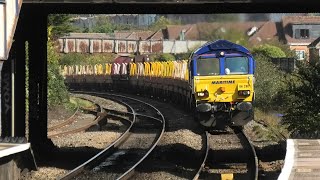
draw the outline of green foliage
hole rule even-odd
[[[204,33],[203,36],[205,40],[212,41],[216,40],[221,39],[227,40],[244,46],[247,47],[249,46],[248,41],[248,37],[243,34],[243,32],[233,29],[219,29],[221,28],[210,31]]]
[[[286,57],[296,57],[296,54],[294,50],[291,50],[289,46],[281,41],[276,40],[272,40],[265,43],[266,44],[270,44],[268,45],[274,46],[279,48],[285,53]]]
[[[285,115],[283,120],[285,124],[287,124],[290,131],[297,131],[301,133],[319,132],[320,126],[320,116],[319,112],[320,106],[320,63],[313,63],[309,64],[305,63],[297,63],[298,71],[294,75],[294,81],[292,80],[287,81],[288,87],[288,93],[294,96],[292,103],[288,104],[288,108]]]
[[[77,65],[92,64],[90,65],[99,64],[103,64],[113,62],[113,61],[116,57],[116,55],[114,54],[109,53],[103,54],[89,54],[73,53],[70,53],[66,54],[61,54],[59,62],[60,65]]]
[[[108,17],[100,16],[99,16],[95,25],[92,29],[92,32],[99,33],[112,33],[114,31],[114,27],[113,24],[111,24]]]
[[[48,53],[48,57],[47,55],[48,61],[48,103],[49,107],[61,104],[68,103],[69,101],[69,97],[68,92],[64,83],[64,80],[62,76],[59,71],[59,66],[58,61],[59,57],[57,51],[56,53],[54,45],[52,41],[48,41],[47,51]]]
[[[149,29],[155,31],[157,30],[166,28],[167,25],[174,25],[181,24],[181,22],[177,21],[173,21],[168,19],[163,16],[160,17],[160,18],[149,27]]]
[[[29,100],[28,102],[29,96],[29,46],[28,42],[25,42],[26,61],[25,64],[25,89],[26,93],[25,100],[26,108],[26,112],[29,112]]]
[[[175,59],[178,60],[188,60],[191,54],[191,52],[189,52],[187,53],[175,54]]]
[[[291,75],[283,72],[278,69],[270,60],[272,58],[283,57],[287,56],[285,52],[279,47],[273,45],[266,44],[253,48],[252,53],[256,61],[256,71],[255,75],[256,79],[255,87],[256,99],[256,106],[264,110],[272,110],[283,111],[287,108],[287,104],[291,102],[291,95],[287,93],[288,86],[285,82],[286,80],[291,78]],[[283,50],[287,47],[282,46]]]
[[[277,58],[286,57],[285,51],[284,53],[282,50],[282,49],[276,46],[274,46],[267,44],[263,44],[265,45],[261,45],[257,47],[255,47],[253,48],[252,53],[253,55],[257,54],[262,55],[266,57],[273,58]]]
[[[167,53],[162,53],[164,54],[160,54],[157,58],[158,61],[172,61],[176,60],[174,55]]]
[[[281,122],[281,118],[275,115],[277,114],[274,113],[261,111],[259,108],[255,108],[254,113],[255,121],[260,122],[267,125],[268,131],[263,132],[261,129],[257,128],[254,130],[253,131],[259,134],[263,133],[265,135],[266,139],[277,140],[282,140],[278,138],[281,136],[280,135],[279,133],[283,134],[282,135],[287,137],[288,135],[287,127],[280,123]]]
[[[109,17],[103,16],[99,16],[97,19],[95,26],[91,29],[86,28],[85,30],[84,28],[82,32],[99,33],[112,33],[115,31],[129,30],[133,30],[138,29],[136,26],[129,24],[115,24],[110,22]]]
[[[255,56],[256,64],[255,76],[256,80],[255,85],[254,83],[255,89],[255,102],[256,106],[264,110],[278,110],[282,108],[286,105],[284,94],[282,92],[286,90],[287,86],[284,82],[285,74],[277,69],[271,61],[267,60],[270,58],[260,54]],[[284,101],[279,101],[280,98]]]
[[[71,24],[71,17],[73,16],[66,14],[50,14],[48,17],[48,26],[51,26],[52,28],[52,37],[53,39],[57,39],[60,35],[61,36],[65,35],[69,33],[77,30],[77,28],[73,27]]]
[[[70,65],[81,64],[81,63],[86,61],[86,58],[84,54],[78,53],[70,53],[66,54],[61,54],[60,57],[59,64],[62,65]]]
[[[209,18],[209,22],[228,22],[237,21],[239,20],[239,16],[236,14],[211,14],[210,16],[209,14],[208,20]]]

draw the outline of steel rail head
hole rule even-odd
[[[193,179],[194,180],[198,180],[199,177],[203,168],[205,165],[209,152],[210,147],[209,146],[209,138],[208,131],[205,131],[205,143],[206,141],[205,146],[206,146],[205,149],[205,156],[203,158],[201,165],[198,170],[196,174]]]
[[[253,155],[254,161],[254,174],[253,176],[254,180],[258,180],[259,170],[259,164],[258,157],[253,144],[252,143],[252,142],[248,136],[243,130],[244,129],[239,129],[237,128],[239,131],[245,138],[247,142],[248,144],[249,142],[250,148],[251,150]]]
[[[135,112],[133,108],[129,106],[130,107],[132,111],[133,117],[132,121],[130,121],[130,125],[126,131],[115,141],[103,150],[76,168],[69,172],[67,174],[60,178],[60,180],[68,180],[73,178],[80,174],[80,173],[88,167],[95,163],[96,160],[102,158],[108,151],[113,149],[122,144],[131,134],[131,132],[130,132],[136,119],[136,117]],[[122,102],[120,102],[124,104],[126,103]]]
[[[54,125],[50,127],[48,127],[48,131],[53,131],[51,130],[57,129],[71,123],[73,120],[76,114],[79,112],[79,107],[77,103],[77,107],[74,113],[67,119],[61,123],[56,125]]]
[[[137,101],[146,105],[147,105],[158,112],[156,113],[161,116],[161,120],[162,126],[161,132],[158,134],[157,139],[154,143],[150,148],[146,154],[134,165],[128,170],[118,178],[117,178],[118,180],[123,179],[127,179],[131,177],[134,173],[135,168],[150,154],[159,142],[163,135],[165,130],[165,119],[163,115],[157,108],[152,105],[148,103],[135,98],[130,97],[122,95],[107,93],[93,92],[89,92],[90,94],[101,95],[113,96],[120,97],[133,100],[133,101]],[[134,116],[136,117],[137,115],[133,109],[134,108],[132,108]],[[159,120],[160,119],[154,118],[151,119],[155,120]]]

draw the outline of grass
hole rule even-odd
[[[66,107],[66,109],[73,111],[75,111],[76,107],[77,109],[78,103],[74,98],[70,98],[69,102],[67,104],[66,102],[64,106]]]
[[[70,98],[70,102],[76,102],[79,106],[80,107],[88,109],[95,108],[95,105],[91,102],[80,98],[72,97]]]
[[[265,112],[259,109],[256,109],[255,112],[255,121],[260,122],[262,122],[268,126],[266,131],[265,129],[258,125],[255,125],[253,128],[253,133],[254,131],[258,138],[266,139],[270,140],[277,141],[281,140],[279,136],[281,134],[288,138],[289,134],[286,127],[282,124],[281,123],[281,117],[279,117],[274,114],[269,112]]]

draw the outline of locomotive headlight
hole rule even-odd
[[[238,95],[241,96],[249,96],[250,94],[250,90],[240,90],[242,91],[238,91]]]
[[[209,96],[209,92],[207,90],[203,90],[205,91],[197,92],[197,96],[200,97],[208,97]]]

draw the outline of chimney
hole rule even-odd
[[[185,36],[186,30],[184,28],[180,33],[180,40],[185,40]]]

